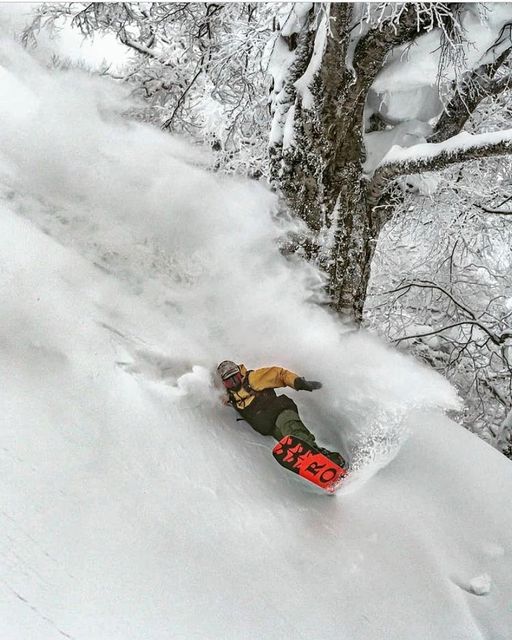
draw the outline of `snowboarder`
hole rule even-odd
[[[260,434],[273,436],[278,441],[288,434],[298,437],[317,448],[339,466],[344,466],[344,461],[341,455],[318,446],[313,435],[300,419],[297,406],[293,400],[284,394],[278,396],[274,389],[288,386],[293,389],[311,392],[322,387],[320,382],[307,380],[283,368],[275,366],[249,370],[242,364],[226,360],[220,363],[217,369],[227,393],[225,401],[233,406],[240,415]]]

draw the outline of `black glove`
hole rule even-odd
[[[308,381],[301,377],[296,379],[294,383],[295,390],[305,390],[310,392],[314,390],[322,388],[322,383],[317,381]]]

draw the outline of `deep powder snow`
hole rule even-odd
[[[507,459],[443,416],[443,410],[459,406],[455,392],[440,376],[362,332],[348,332],[314,302],[322,279],[311,267],[282,258],[276,244],[292,223],[275,220],[273,196],[260,185],[221,178],[200,168],[208,159],[186,143],[119,117],[129,101],[117,85],[74,72],[49,72],[9,41],[0,46],[1,119],[0,138],[0,357],[2,414],[0,540],[0,638],[102,640],[345,638],[363,640],[508,638],[512,615],[509,605],[512,517],[509,507],[512,467]],[[277,465],[270,454],[272,441],[257,435],[221,405],[213,374],[218,359],[231,358],[253,367],[278,363],[325,385],[315,394],[290,392],[322,444],[349,452],[354,474],[335,497],[324,496]]]

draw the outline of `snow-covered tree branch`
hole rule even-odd
[[[492,95],[496,95],[509,88],[510,72],[508,68],[505,77],[495,78],[496,74],[509,58],[512,47],[508,46],[499,56],[495,62],[489,63],[464,73],[461,80],[453,83],[452,91],[453,95],[444,109],[434,128],[433,133],[429,138],[429,142],[436,143],[444,141],[460,132],[479,104],[486,98]]]
[[[384,158],[377,170],[377,179],[391,179],[398,176],[441,170],[453,164],[459,164],[475,160],[498,156],[509,155],[512,151],[512,128],[508,130],[474,135],[463,132],[443,142],[435,143],[425,143],[406,148],[393,147]]]

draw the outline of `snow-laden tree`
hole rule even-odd
[[[392,219],[381,232],[374,261],[365,313],[366,324],[386,336],[398,346],[408,348],[454,382],[465,401],[465,409],[461,417],[464,425],[512,457],[512,352],[512,256],[511,155],[500,158],[486,158],[452,166],[444,171],[402,178],[402,185],[408,191]],[[503,87],[509,77],[504,73],[494,92],[482,100],[465,123],[465,130],[472,135],[510,128],[509,93]]]
[[[484,163],[472,163],[452,173],[452,180],[437,190],[435,198],[415,193],[406,195],[403,208],[383,230],[375,256],[365,313],[366,324],[400,347],[409,349],[453,382],[465,400],[465,411],[460,417],[467,427],[509,455],[512,451],[512,424],[506,421],[512,406],[512,241],[511,208],[500,193],[509,188],[511,161],[488,160]]]
[[[403,199],[394,187],[403,176],[423,174],[479,158],[508,154],[512,147],[512,130],[489,131],[485,128],[467,133],[472,118],[485,99],[508,91],[512,14],[511,5],[423,3],[397,4],[307,3],[284,6],[279,15],[279,32],[271,45],[268,67],[274,78],[272,101],[273,119],[270,154],[272,177],[291,209],[306,222],[309,231],[302,240],[305,252],[328,272],[329,293],[334,308],[359,322],[362,317],[373,256],[381,231]]]
[[[266,164],[267,135],[269,120],[268,104],[269,80],[261,66],[261,55],[273,29],[273,10],[271,6],[255,3],[74,3],[42,4],[36,7],[34,20],[24,34],[25,44],[35,44],[40,29],[59,29],[66,21],[90,38],[100,34],[113,34],[130,54],[127,66],[117,78],[132,85],[135,94],[141,97],[143,106],[136,115],[160,126],[165,130],[186,135],[193,140],[209,144],[215,153],[218,166],[225,170],[255,175],[261,174]],[[103,73],[112,74],[107,65]]]

